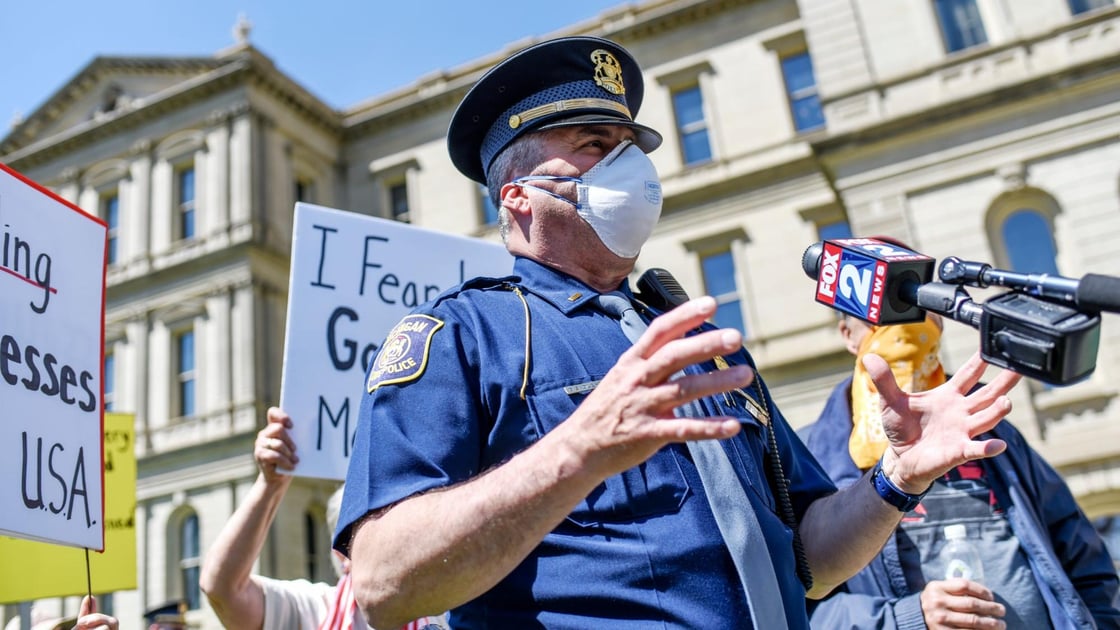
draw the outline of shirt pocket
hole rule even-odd
[[[657,452],[643,464],[607,478],[576,506],[567,519],[580,526],[633,521],[678,511],[689,493],[690,489],[674,448],[666,447]],[[538,387],[527,398],[534,427],[541,437],[570,417],[591,391],[597,381],[585,379],[564,382]]]

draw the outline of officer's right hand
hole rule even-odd
[[[731,417],[675,418],[674,408],[696,399],[750,385],[755,373],[749,366],[733,366],[706,374],[673,378],[686,366],[708,360],[717,355],[730,355],[742,348],[742,334],[734,329],[713,330],[688,337],[684,336],[715,314],[716,301],[706,296],[693,299],[655,319],[637,342],[623,354],[602,381],[572,415],[555,430],[589,469],[601,477],[619,473],[643,462],[667,443],[732,437],[741,429],[739,420]]]
[[[254,447],[254,458],[266,481],[271,482],[290,480],[292,476],[279,473],[276,469],[293,470],[299,459],[295,452],[296,446],[288,431],[293,425],[290,416],[278,407],[270,407],[267,412],[267,422],[265,427],[258,432]]]
[[[919,597],[927,628],[931,630],[951,629],[1004,629],[1006,625],[1002,618],[1006,612],[1003,605],[994,601],[994,594],[981,584],[961,578],[928,582]]]

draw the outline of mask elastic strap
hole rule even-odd
[[[540,175],[530,175],[515,179],[511,183],[540,192],[562,201],[566,202],[575,207],[579,207],[578,203],[561,195],[543,188],[526,183],[529,181],[547,181],[570,182],[582,183],[581,178],[566,176]]]

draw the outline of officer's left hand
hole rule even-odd
[[[934,389],[913,394],[900,390],[886,362],[877,355],[864,356],[864,364],[884,401],[883,426],[890,443],[883,457],[883,472],[904,491],[915,494],[925,491],[937,478],[966,461],[994,456],[1006,449],[1006,443],[999,439],[973,440],[975,436],[993,428],[1011,410],[1011,401],[1005,396],[1020,380],[1020,375],[1004,370],[991,382],[969,394],[984,373],[986,366],[977,352],[949,381]]]

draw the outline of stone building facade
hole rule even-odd
[[[1012,3],[986,0],[648,0],[623,6],[554,34],[593,34],[617,40],[633,52],[645,70],[646,95],[638,120],[662,131],[666,143],[651,155],[664,181],[664,217],[640,257],[638,270],[668,268],[690,293],[716,295],[720,324],[739,327],[786,416],[796,427],[815,419],[828,392],[851,366],[828,310],[812,301],[813,284],[799,268],[804,247],[826,236],[889,234],[936,258],[954,255],[1024,272],[1120,274],[1120,29],[1120,9],[1107,0],[1060,0]],[[251,443],[279,392],[293,202],[301,200],[487,239],[496,239],[495,214],[482,189],[456,173],[447,156],[444,134],[454,106],[485,68],[531,41],[510,42],[487,57],[418,78],[412,85],[339,111],[325,105],[248,42],[243,31],[237,44],[206,58],[99,57],[0,140],[0,160],[109,222],[111,259],[106,317],[106,406],[137,414],[138,589],[107,600],[126,627],[137,627],[142,611],[167,600],[185,599],[198,628],[219,627],[197,589],[198,562],[254,478]],[[1085,510],[1119,541],[1120,473],[1120,332],[1115,315],[1105,315],[1095,374],[1078,384],[1060,389],[1026,382],[1014,393],[1014,422],[1068,480]],[[323,506],[334,484],[302,479],[291,487],[258,566],[268,576],[331,579]],[[947,365],[958,365],[979,346],[977,331],[949,322],[943,350]],[[72,613],[74,600],[42,602]],[[975,289],[978,302],[992,292]]]

